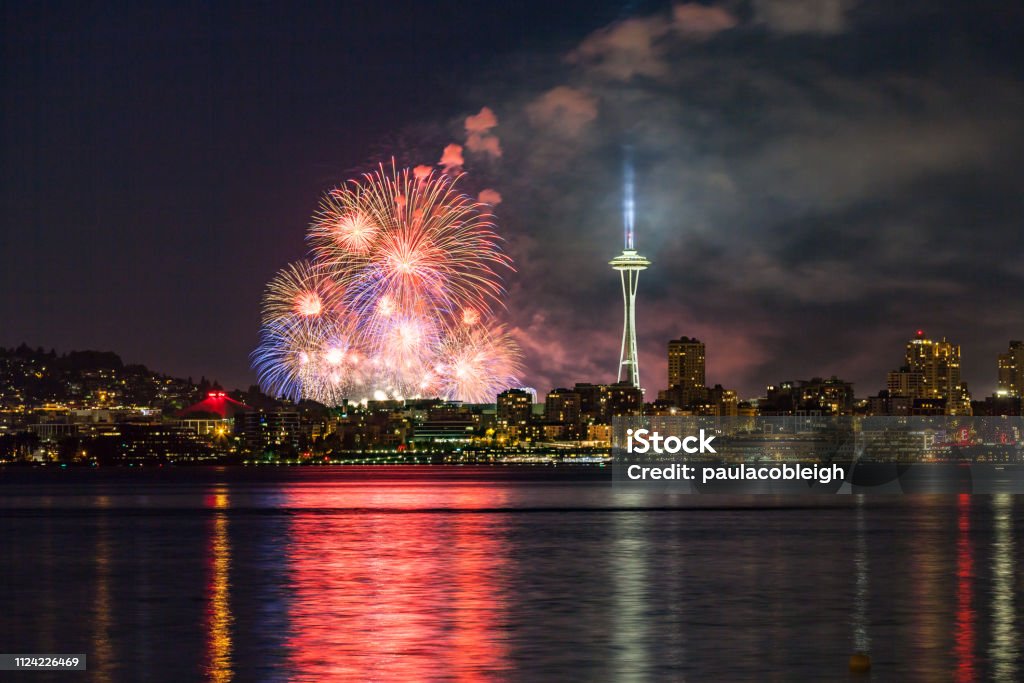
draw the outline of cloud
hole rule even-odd
[[[527,105],[526,112],[530,121],[535,127],[548,129],[570,137],[578,136],[586,126],[598,117],[598,99],[586,91],[566,86],[557,86],[541,95]]]
[[[858,3],[854,0],[753,0],[754,22],[767,26],[770,30],[784,34],[797,34],[804,33],[830,35],[843,32],[847,26],[847,12]]]
[[[871,111],[862,104],[860,118],[839,123],[834,119],[801,129],[764,143],[759,151],[752,155],[751,164],[740,172],[750,187],[760,182],[778,198],[808,206],[837,208],[912,181],[924,172],[937,174],[970,165],[984,164],[998,142],[1000,133],[1014,124],[993,118],[989,125],[980,125],[970,119],[938,113],[927,118],[883,107],[878,111]]]
[[[522,350],[526,367],[531,371],[525,381],[542,393],[552,388],[571,385],[576,382],[615,382],[621,344],[622,309],[614,306],[602,306],[598,315],[580,316],[572,309],[579,304],[555,299],[552,304],[531,310],[523,322],[511,329],[510,333]],[[699,321],[674,302],[645,303],[642,314],[656,328],[646,330],[639,351],[642,384],[647,388],[649,401],[657,397],[657,390],[667,385],[666,345],[668,340],[684,335],[699,337],[707,346],[707,380],[712,385],[717,383],[733,386],[748,379],[771,359],[770,351],[759,343],[758,336],[751,335],[749,321],[739,321],[726,325]],[[573,335],[561,334],[568,318],[573,320]]]
[[[722,7],[702,5],[697,3],[687,3],[676,5],[673,9],[673,29],[684,36],[692,38],[707,38],[736,26],[738,22],[736,17]]]
[[[483,106],[478,114],[468,116],[465,120],[465,129],[467,133],[474,133],[485,134],[493,128],[497,126],[498,120],[493,111],[489,107]]]
[[[444,148],[442,156],[437,164],[443,167],[445,173],[451,173],[458,170],[464,165],[463,150],[463,146],[453,143],[448,145]]]
[[[907,49],[878,55],[876,32],[859,30],[872,12],[852,12],[852,3],[807,5],[759,3],[748,20],[781,35],[813,32],[816,41],[764,40],[763,31],[733,30],[731,17],[684,10],[618,22],[586,38],[553,84],[550,63],[485,95],[502,117],[503,164],[486,181],[505,195],[500,228],[518,271],[508,279],[507,319],[524,346],[528,382],[542,391],[575,381],[613,381],[622,337],[619,280],[606,264],[621,244],[621,144],[630,140],[637,165],[636,228],[638,249],[653,262],[641,278],[637,309],[642,377],[650,395],[664,386],[665,341],[683,334],[696,335],[708,343],[709,379],[754,397],[770,382],[835,374],[856,383],[859,396],[882,389],[886,371],[899,364],[905,341],[919,326],[963,344],[965,378],[982,393],[994,382],[993,355],[1024,330],[1024,315],[1010,295],[1024,287],[1024,240],[1018,236],[1024,159],[1014,152],[1024,144],[1024,88],[1001,61],[977,61],[977,52],[945,55],[959,65],[954,71],[923,61],[933,40],[965,45],[949,36],[921,36],[919,13],[879,2],[892,35],[901,36]],[[709,21],[706,39],[694,40],[696,19]]]
[[[485,154],[493,158],[497,158],[502,156],[502,151],[498,137],[491,135],[482,135],[475,133],[471,133],[467,136],[466,143],[466,149],[472,152]]]
[[[586,354],[581,354],[577,344],[561,335],[553,334],[562,324],[557,309],[548,311],[540,310],[533,311],[521,325],[511,327],[509,333],[522,350],[525,367],[530,368],[530,372],[523,380],[530,386],[534,386],[542,395],[552,388],[570,386],[576,382],[601,381],[612,381],[615,377],[609,378],[609,366],[604,360],[618,353],[620,339],[616,339],[614,334],[604,329],[588,330]]]
[[[609,78],[624,81],[637,77],[660,79],[669,74],[670,68],[665,56],[666,44],[675,39],[706,40],[737,25],[737,18],[724,8],[693,3],[676,5],[670,14],[626,19],[594,32],[566,57],[569,62],[587,67]]]
[[[498,125],[498,118],[491,109],[485,106],[481,108],[478,114],[469,116],[465,119],[466,141],[466,149],[472,152],[485,154],[495,158],[502,157],[502,152],[499,138],[493,133],[493,129]]]
[[[502,202],[502,197],[499,192],[490,188],[486,188],[479,193],[478,198],[479,202],[496,206]]]
[[[963,288],[957,282],[939,277],[924,278],[879,267],[866,268],[862,265],[843,260],[839,255],[786,266],[775,253],[753,252],[736,260],[731,276],[715,278],[731,289],[745,291],[749,294],[768,291],[776,297],[806,304],[839,304],[857,301],[867,297],[886,297],[902,291],[918,292],[927,290],[946,296],[958,294]]]
[[[610,77],[621,80],[627,80],[637,76],[660,77],[668,68],[661,58],[656,43],[669,29],[669,23],[659,17],[628,19],[591,34],[568,58],[570,62],[586,65]]]

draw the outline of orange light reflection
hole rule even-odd
[[[218,493],[207,497],[206,506],[218,509],[211,522],[211,529],[207,560],[208,575],[206,623],[207,649],[204,667],[208,680],[224,683],[233,679],[232,658],[232,631],[233,618],[230,605],[230,577],[231,551],[228,533],[228,518],[223,510],[229,507],[227,493]]]

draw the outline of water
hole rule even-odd
[[[3,540],[0,589],[0,652],[86,652],[89,672],[5,674],[4,680],[178,681],[549,680],[837,680],[924,681],[1021,680],[1024,670],[1020,647],[1023,507],[1013,496],[749,497],[663,496],[615,491],[604,479],[473,469],[311,469],[0,472],[0,536]],[[849,655],[858,649],[872,653],[872,676],[856,678],[846,671]]]

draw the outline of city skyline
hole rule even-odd
[[[1024,487],[1024,1],[989,0],[691,0],[176,2],[161,0],[9,0],[0,27],[0,473],[4,567],[0,670],[76,670],[102,681],[412,680],[1024,680]]]
[[[382,8],[363,8],[357,23],[333,5],[281,13],[243,7],[168,13],[157,5],[125,9],[116,27],[94,10],[69,4],[60,12],[16,5],[2,30],[7,78],[3,184],[5,251],[19,255],[0,276],[1,343],[112,349],[177,375],[216,376],[232,387],[254,382],[246,356],[257,341],[260,291],[282,262],[302,258],[310,205],[328,188],[380,161],[436,165],[449,145],[460,146],[470,192],[492,189],[499,227],[515,264],[502,321],[524,350],[525,385],[558,387],[579,378],[611,383],[621,347],[618,282],[607,273],[608,248],[620,235],[621,143],[633,145],[638,187],[637,227],[654,265],[645,272],[636,331],[643,384],[665,375],[664,341],[685,333],[708,343],[708,374],[749,396],[780,378],[838,374],[866,390],[893,368],[878,363],[878,348],[895,348],[917,327],[958,340],[964,356],[963,379],[978,396],[994,391],[997,379],[984,360],[1005,351],[1006,340],[1024,337],[1020,221],[1024,104],[1020,10],[967,2],[917,3],[850,2],[830,13],[799,13],[767,0],[748,5],[645,2],[624,13],[619,3],[531,4],[505,8],[468,8],[451,18],[417,8],[412,21],[425,33],[412,39]],[[257,38],[235,38],[224,17],[245,13]],[[57,15],[67,19],[67,31],[50,30]]]
[[[670,388],[658,392],[656,400],[628,382],[607,384],[582,381],[550,390],[542,398],[530,388],[508,388],[496,394],[493,401],[465,402],[436,397],[374,400],[327,405],[308,400],[297,403],[264,395],[257,387],[229,392],[203,377],[199,382],[168,376],[140,365],[126,364],[113,352],[80,351],[61,353],[25,347],[0,348],[0,463],[56,463],[82,465],[329,463],[395,464],[494,463],[496,458],[511,463],[589,462],[608,457],[616,417],[642,416],[655,420],[692,416],[727,419],[726,424],[750,425],[749,419],[895,418],[894,425],[907,425],[906,419],[951,419],[958,437],[941,441],[939,459],[958,455],[951,446],[992,444],[990,431],[971,432],[988,417],[1020,417],[1022,409],[1016,353],[1022,342],[1013,340],[997,359],[1002,389],[996,395],[970,397],[959,380],[959,347],[945,339],[934,341],[920,332],[904,346],[904,365],[888,373],[885,389],[857,398],[852,383],[836,377],[782,381],[766,387],[763,396],[744,398],[718,383],[712,385],[705,375],[705,344],[689,336],[667,342]],[[1014,459],[1012,447],[976,452],[983,459]]]
[[[832,370],[816,373],[808,372],[776,377],[753,392],[736,391],[736,395],[740,401],[757,400],[781,383],[833,378],[839,378],[857,388],[856,399],[872,398],[884,391],[897,395],[916,395],[934,397],[948,396],[958,386],[962,375],[960,345],[946,335],[931,339],[924,329],[917,329],[899,347],[884,350],[877,366],[889,368],[864,385],[850,381],[840,372]],[[660,378],[650,379],[641,387],[646,404],[659,400],[659,394],[680,385],[702,389],[717,387],[733,390],[734,384],[730,378],[712,374],[707,369],[707,361],[716,353],[699,338],[684,336],[662,341],[665,371]],[[1018,361],[1024,345],[1021,340],[1010,339],[1003,342],[1004,350],[989,358],[990,374],[995,378],[990,389],[966,385],[973,401],[997,395],[1024,395],[1024,362]],[[935,376],[937,369],[926,365],[915,366],[909,350],[922,341],[926,344],[956,349],[955,365],[947,375],[939,389],[924,389],[937,383]],[[544,404],[544,395],[582,384],[612,386],[626,382],[577,376],[564,383],[537,387],[525,384],[511,385],[503,390],[522,390],[535,392],[536,403]],[[224,390],[244,392],[259,385],[255,381],[239,386],[224,381],[217,375],[177,375],[152,363],[124,360],[126,366],[139,365],[166,376],[180,379],[198,377]],[[24,349],[28,352],[63,355],[70,354],[88,354],[122,356],[116,349],[64,349],[49,345],[34,345],[22,342],[9,350]],[[414,400],[444,397],[431,395],[406,397]],[[275,395],[271,392],[266,395],[274,399],[289,400],[286,395]],[[355,404],[362,400],[353,396],[345,400]],[[377,397],[370,400],[386,400],[388,397]]]

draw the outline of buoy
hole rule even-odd
[[[850,656],[849,663],[849,671],[856,673],[865,673],[869,671],[871,667],[871,661],[869,655],[862,653],[855,653]]]

